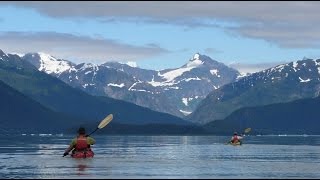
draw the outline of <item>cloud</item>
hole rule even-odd
[[[223,51],[213,48],[207,48],[203,51],[207,54],[216,54],[223,53]]]
[[[228,32],[250,38],[261,39],[285,48],[312,48],[319,47],[320,33],[320,15],[319,11],[320,7],[320,2],[314,1],[242,1],[238,2],[234,1],[185,1],[181,2],[177,1],[134,1],[130,2],[124,1],[87,2],[83,1],[79,2],[25,2],[22,1],[18,2],[0,2],[0,5],[11,5],[24,8],[31,8],[45,15],[56,18],[94,18],[98,20],[107,22],[128,21],[132,21],[138,23],[147,23],[170,24],[187,27],[188,29],[198,27],[209,27],[224,28]]]
[[[246,37],[258,39],[263,39],[266,41],[276,44],[280,47],[285,48],[313,48],[320,47],[320,26],[314,26],[310,24],[300,25],[293,24],[287,25],[283,25],[265,24],[260,26],[255,26],[251,25],[249,26],[244,26],[236,28],[228,28],[229,31],[238,33]]]
[[[239,63],[233,62],[228,65],[228,66],[233,68],[237,70],[242,73],[252,73],[260,71],[277,66],[278,65],[287,63],[289,62],[280,61],[279,62],[263,63],[257,63],[253,64],[245,63]]]
[[[0,49],[6,52],[26,53],[31,52],[46,52],[56,57],[70,60],[75,62],[90,61],[96,63],[102,63],[109,60],[123,60],[136,61],[144,59],[164,53],[169,53],[169,51],[154,44],[151,44],[143,46],[135,46],[126,44],[109,39],[95,38],[84,36],[77,36],[63,33],[47,32],[4,32],[0,34]]]

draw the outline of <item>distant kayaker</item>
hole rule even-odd
[[[91,137],[86,135],[86,133],[85,128],[81,127],[80,127],[78,131],[78,136],[71,141],[70,146],[66,149],[64,154],[63,155],[63,156],[67,156],[71,150],[73,150],[71,156],[76,158],[80,158],[93,157],[94,154],[90,147],[90,145],[91,145],[95,144],[95,140]]]
[[[234,133],[230,141],[230,143],[236,144],[237,143],[241,143],[241,140],[244,138],[241,136],[239,136],[237,132],[234,132]]]

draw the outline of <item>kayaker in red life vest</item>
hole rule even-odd
[[[230,142],[231,143],[235,143],[233,144],[240,142],[241,144],[241,140],[244,138],[242,136],[238,136],[238,133],[236,132],[234,132],[234,134],[231,139]]]
[[[71,156],[74,157],[84,158],[87,157],[93,157],[94,154],[90,147],[90,145],[91,145],[95,144],[95,140],[91,137],[90,136],[86,136],[85,128],[81,127],[80,127],[78,131],[78,136],[71,141],[70,146],[66,149],[64,154],[63,155],[63,156],[67,156],[71,150],[73,150]]]

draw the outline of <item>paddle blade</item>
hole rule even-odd
[[[244,132],[247,133],[249,133],[251,130],[251,128],[246,128]]]
[[[98,126],[98,129],[104,128],[110,121],[111,123],[112,118],[113,120],[113,115],[111,114],[109,114],[106,118],[102,120]]]

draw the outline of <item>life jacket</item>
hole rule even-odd
[[[77,137],[77,139],[75,149],[77,151],[88,151],[92,150],[90,149],[90,145],[88,144],[87,143],[87,138],[85,137]]]
[[[240,141],[237,135],[234,135],[232,139],[232,143],[236,143]]]

